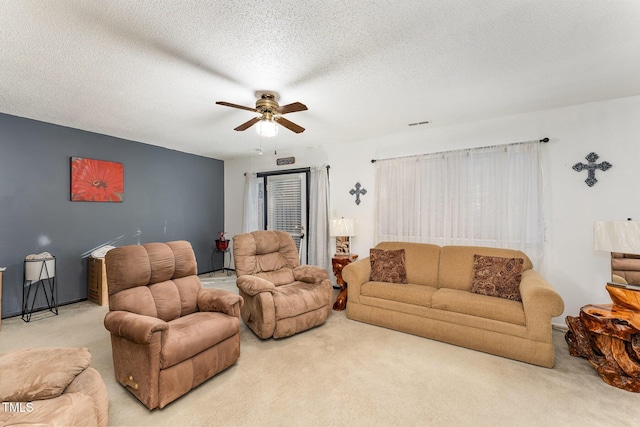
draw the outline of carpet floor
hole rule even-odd
[[[288,338],[276,340],[260,340],[243,323],[241,331],[241,355],[238,363],[219,374],[161,410],[149,411],[114,380],[110,339],[102,321],[108,309],[88,302],[82,302],[61,307],[58,317],[44,313],[26,324],[18,317],[4,319],[0,333],[0,353],[31,347],[81,346],[90,348],[93,357],[91,365],[100,372],[108,390],[110,404],[109,424],[115,426],[637,426],[640,420],[640,395],[615,388],[604,383],[587,361],[569,356],[562,331],[554,330],[553,335],[557,362],[552,370],[346,319],[345,312],[333,312],[324,325]],[[233,277],[204,278],[203,285],[236,291]]]

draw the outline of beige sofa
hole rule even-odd
[[[404,249],[407,283],[370,282],[371,266],[369,257],[362,259],[345,267],[342,274],[348,285],[347,317],[356,320],[453,344],[545,367],[554,367],[554,351],[551,334],[551,318],[562,314],[564,307],[563,300],[544,278],[535,271],[529,258],[522,251],[483,247],[444,246],[416,243],[384,242],[377,245],[375,249],[390,250]],[[521,281],[519,289],[522,302],[469,292],[474,276],[474,257],[476,255],[523,259]]]

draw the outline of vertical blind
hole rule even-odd
[[[302,178],[298,175],[283,175],[279,176],[273,176],[268,178],[267,188],[268,230],[282,230],[291,234],[298,250],[300,247],[300,238],[302,223]]]

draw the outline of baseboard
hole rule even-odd
[[[22,310],[14,311],[6,313],[2,313],[2,319],[8,319],[12,317],[21,316],[22,314]],[[57,307],[61,307],[67,305],[73,304],[84,301],[89,301],[86,297],[84,298],[74,299],[74,300],[63,302],[65,303],[59,303]],[[46,305],[42,307],[36,307],[32,313],[35,314],[42,312],[50,311]]]
[[[568,331],[568,327],[566,325],[562,324],[552,323],[552,329],[558,330],[559,331],[566,332]]]

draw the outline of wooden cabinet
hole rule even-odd
[[[105,261],[103,258],[98,258],[88,257],[88,300],[99,305],[107,305],[109,301],[108,296],[108,291],[106,270]]]

